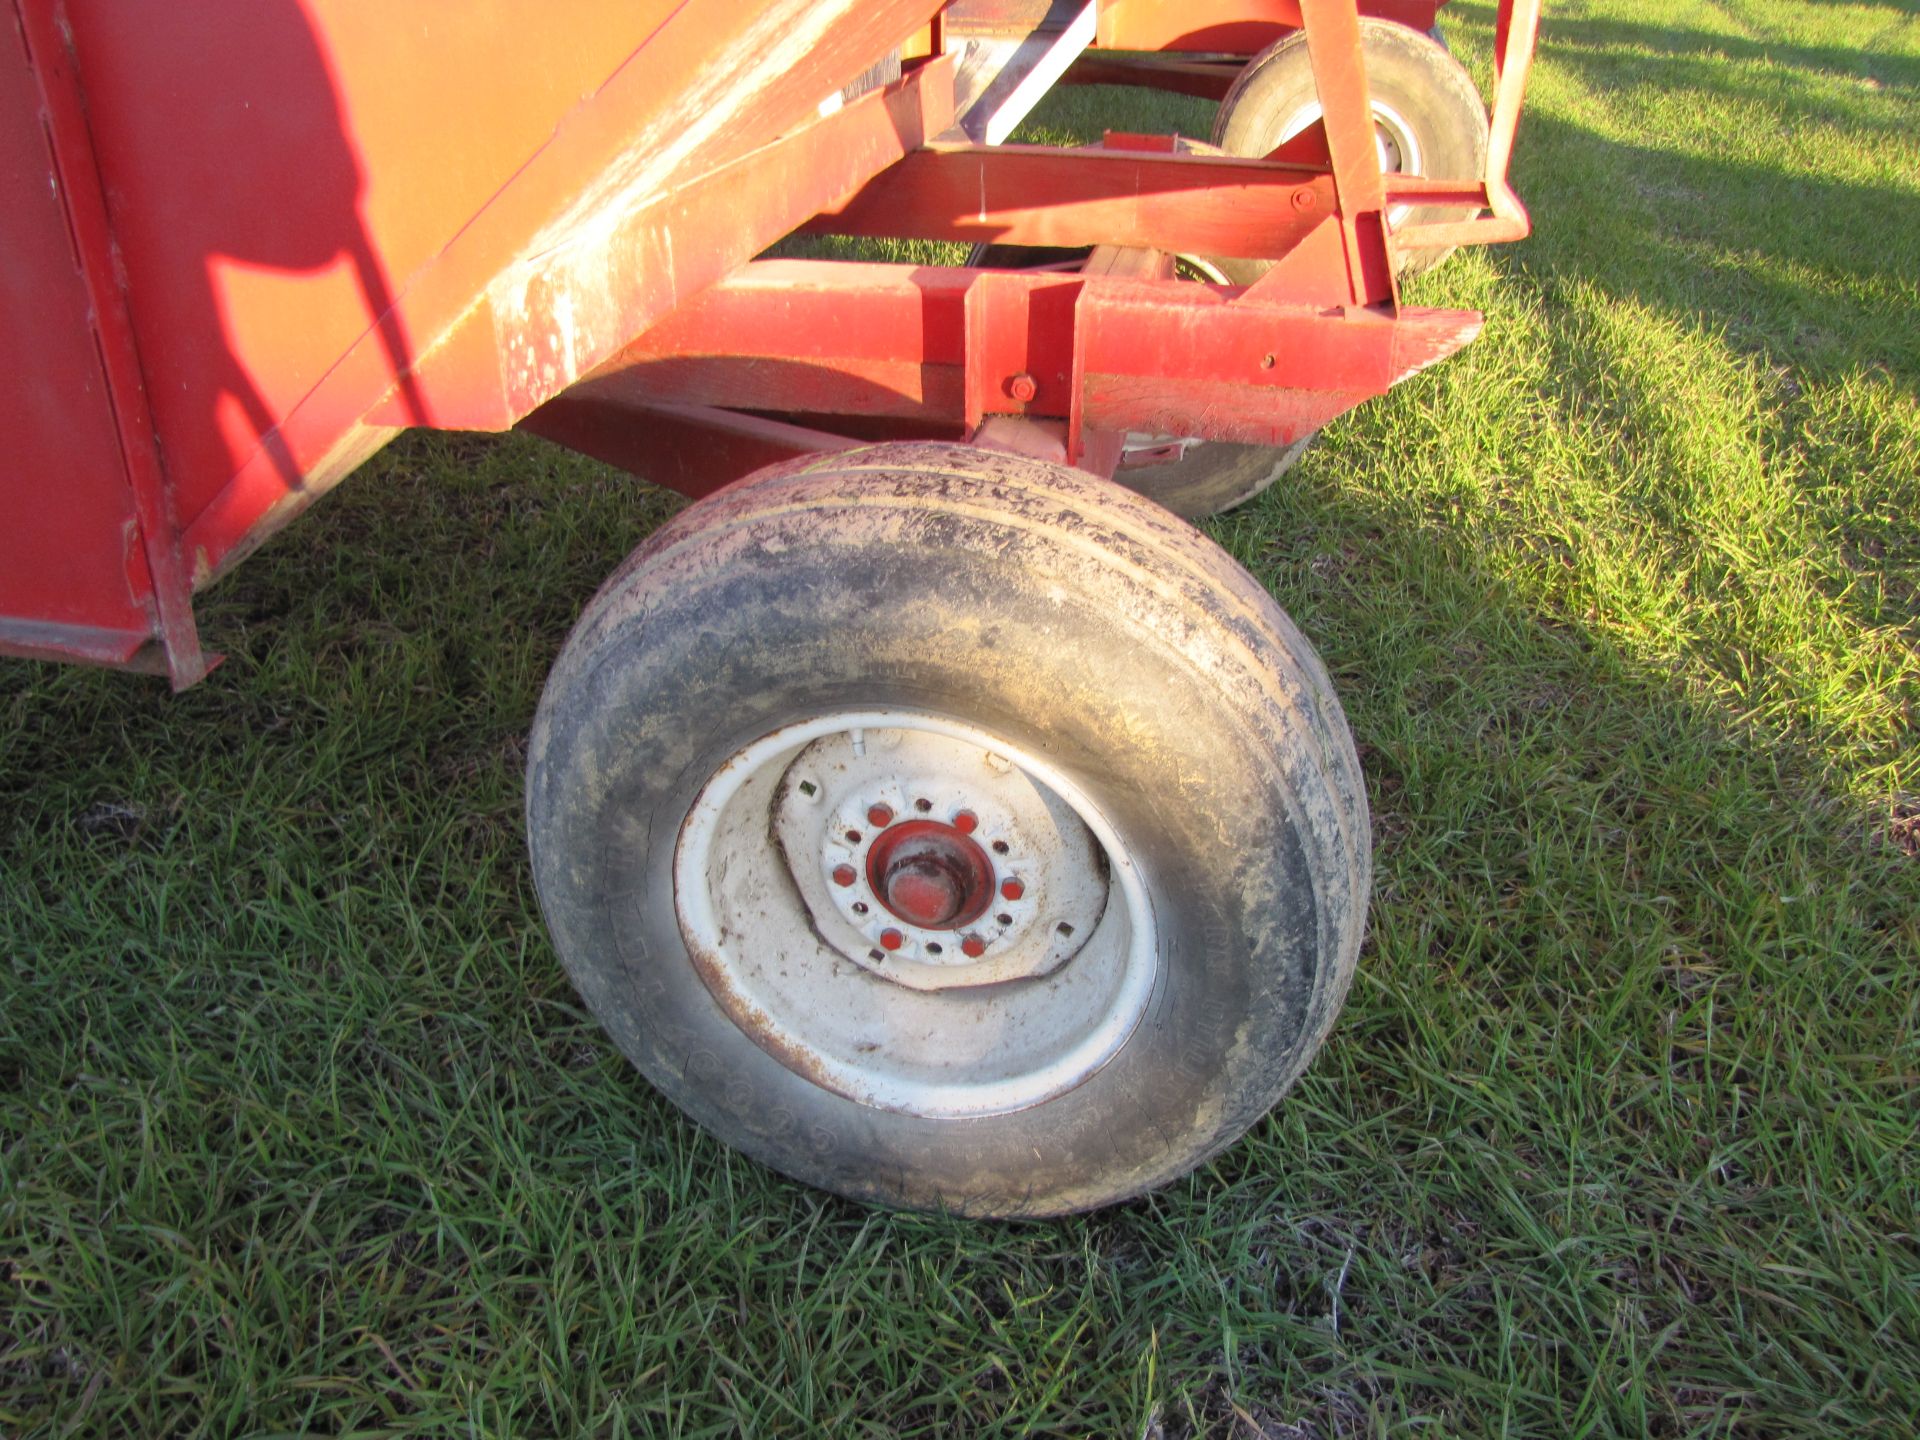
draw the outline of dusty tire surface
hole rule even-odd
[[[1407,166],[1411,173],[1444,178],[1478,178],[1484,173],[1489,121],[1479,93],[1470,75],[1439,38],[1372,16],[1359,20],[1370,90],[1378,119],[1384,104],[1418,143],[1418,163]],[[1220,106],[1211,142],[1229,153],[1249,157],[1265,156],[1287,136],[1289,122],[1318,103],[1303,31],[1278,40],[1246,65]],[[1250,284],[1268,268],[1266,262],[1226,259],[1214,262],[1237,284]],[[1403,276],[1431,269],[1450,253],[1441,249],[1404,252],[1399,268]],[[1469,217],[1464,209],[1415,206],[1396,226]]]
[[[774,467],[693,505],[634,552],[587,607],[552,671],[531,736],[526,810],[536,886],[557,953],[592,1010],[647,1079],[719,1138],[794,1178],[863,1201],[991,1216],[1039,1216],[1091,1208],[1134,1196],[1179,1176],[1230,1145],[1290,1087],[1331,1028],[1359,953],[1370,872],[1367,814],[1354,747],[1323,666],[1280,608],[1222,550],[1165,511],[1116,485],[1062,467],[950,445],[891,444]],[[1065,1093],[1007,1113],[936,1119],[849,1100],[755,1042],[701,977],[675,909],[675,842],[709,780],[760,738],[799,719],[879,708],[959,718],[1069,777],[1120,843],[1151,901],[1152,987],[1138,1021],[1112,1059]],[[945,991],[956,1008],[1001,1003],[1049,980]],[[888,987],[892,982],[849,965],[833,984]]]

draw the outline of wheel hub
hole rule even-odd
[[[933,821],[909,821],[886,830],[871,844],[867,864],[868,882],[886,909],[898,918],[925,929],[953,929],[973,922],[986,910],[993,896],[994,866],[981,846],[955,826]]]
[[[939,990],[982,986],[1051,974],[1078,954],[1106,908],[1108,884],[1102,850],[1073,812],[1050,799],[1002,756],[921,733],[891,729],[826,737],[796,757],[774,807],[774,832],[816,933],[850,962],[912,989]]]

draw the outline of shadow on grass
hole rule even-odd
[[[1546,280],[1581,277],[1608,293],[1668,310],[1700,328],[1725,332],[1739,345],[1765,353],[1769,361],[1831,380],[1846,370],[1879,372],[1911,396],[1920,384],[1920,335],[1912,321],[1920,295],[1920,200],[1911,189],[1820,178],[1679,151],[1623,144],[1550,115],[1529,116],[1515,170],[1517,185],[1543,222],[1533,237],[1504,262]]]
[[[1553,357],[1535,388],[1558,406],[1571,435],[1607,437],[1617,500],[1674,543],[1694,545],[1699,565],[1668,564],[1666,577],[1714,605],[1722,580],[1798,592],[1809,579],[1846,622],[1815,607],[1801,622],[1825,630],[1831,652],[1846,625],[1884,632],[1874,660],[1912,673],[1920,623],[1920,432],[1915,409],[1920,393],[1920,194],[1912,180],[1870,160],[1875,143],[1913,150],[1912,118],[1877,89],[1920,78],[1915,55],[1789,45],[1549,11],[1541,52],[1553,101],[1534,105],[1522,125],[1514,178],[1540,223],[1525,245],[1486,251],[1489,264],[1513,286],[1482,298],[1496,325],[1516,295],[1538,295],[1541,334]],[[1748,634],[1746,665],[1794,665],[1805,657],[1787,605],[1775,602],[1771,631]],[[1753,539],[1774,553],[1759,567],[1733,559]],[[1568,76],[1587,88],[1576,106],[1557,104]],[[1491,19],[1490,5],[1455,6],[1478,23]],[[1866,66],[1878,77],[1871,90],[1850,79]],[[1637,114],[1675,127],[1633,130]]]
[[[1384,1374],[1448,1334],[1469,1376],[1458,1383],[1490,1405],[1521,1390],[1596,1395],[1614,1433],[1686,1433],[1737,1418],[1760,1428],[1836,1404],[1857,1423],[1880,1426],[1920,1381],[1920,1357],[1904,1350],[1893,1381],[1867,1337],[1920,1322],[1920,1309],[1882,1289],[1917,1258],[1902,1217],[1920,1197],[1920,1184],[1899,1158],[1916,1138],[1915,1116],[1895,1097],[1912,1082],[1911,955],[1920,951],[1920,867],[1892,841],[1884,809],[1831,789],[1803,737],[1744,722],[1687,683],[1517,589],[1467,524],[1335,479],[1359,455],[1336,441],[1304,468],[1297,487],[1222,525],[1223,538],[1285,601],[1328,658],[1362,747],[1375,809],[1377,886],[1369,954],[1346,1020],[1299,1099],[1322,1114],[1304,1127],[1283,1106],[1269,1134],[1216,1167],[1232,1183],[1256,1188],[1293,1165],[1313,1173],[1275,1203],[1279,1214],[1359,1227],[1347,1240],[1366,1293],[1404,1292],[1415,1268],[1428,1286],[1418,1319],[1370,1312],[1348,1320]],[[1530,1360],[1499,1351],[1498,1335],[1617,1335],[1613,1354],[1556,1339]],[[1769,1276],[1798,1264],[1801,1280],[1783,1290]],[[1630,1358],[1660,1335],[1658,1362]]]
[[[1582,49],[1647,52],[1645,56],[1604,57],[1598,69],[1610,85],[1630,81],[1642,73],[1641,60],[1657,64],[1661,84],[1704,88],[1732,100],[1752,100],[1752,72],[1730,71],[1726,61],[1754,61],[1842,79],[1908,88],[1920,87],[1920,57],[1872,49],[1875,33],[1858,36],[1859,44],[1822,46],[1582,15],[1562,16],[1549,5],[1543,18],[1543,44],[1552,46],[1556,61],[1585,67]],[[1918,12],[1902,0],[1886,0],[1886,8],[1895,12],[1879,27],[1890,33]],[[1476,18],[1491,24],[1491,7],[1455,4],[1455,10],[1476,12]],[[1843,0],[1847,8],[1856,8],[1861,0]]]

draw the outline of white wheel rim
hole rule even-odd
[[[1398,110],[1375,97],[1371,102],[1380,166],[1384,174],[1425,175],[1424,158],[1417,132]],[[1324,111],[1316,99],[1300,108],[1281,127],[1271,149],[1287,142],[1321,119]],[[1389,229],[1397,227],[1414,207],[1403,204],[1391,208],[1388,213]]]
[[[1053,766],[972,726],[911,711],[865,711],[830,715],[782,728],[744,747],[709,779],[681,827],[674,863],[675,910],[692,962],[723,1011],[755,1043],[803,1078],[861,1104],[918,1116],[952,1118],[1008,1113],[1044,1103],[1083,1083],[1118,1054],[1146,1011],[1158,969],[1157,938],[1146,877],[1112,825],[1080,788]],[[922,925],[885,907],[900,902],[903,865],[877,868],[888,854],[906,853],[904,835],[948,847],[961,809],[975,820],[963,834],[991,859],[991,908],[956,924],[978,897],[963,883],[951,892],[966,903],[956,915]],[[858,824],[868,807],[893,812],[886,825]],[[876,926],[895,932],[883,952]],[[983,947],[955,954],[964,939]],[[1001,887],[1019,880],[1014,899]]]

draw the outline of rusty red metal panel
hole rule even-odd
[[[210,667],[199,643],[171,494],[162,467],[148,402],[148,391],[134,337],[70,45],[47,0],[27,0],[20,8],[21,29],[39,90],[62,203],[88,305],[88,320],[104,383],[120,465],[132,493],[141,546],[147,565],[155,630],[168,674],[177,690],[198,681]]]
[[[1089,282],[1077,305],[1076,393],[1083,427],[1129,429],[1271,445],[1289,444],[1365,399],[1378,395],[1472,341],[1482,326],[1478,313],[1406,308],[1393,315],[1366,308],[1335,309],[1261,300],[1254,294],[1174,282],[1116,280]]]
[[[203,583],[349,470],[403,423],[507,425],[544,398],[528,354],[565,330],[570,299],[580,368],[626,340],[672,300],[725,270],[714,254],[741,229],[723,209],[673,217],[673,245],[620,254],[623,223],[640,209],[744,158],[809,119],[847,82],[929,20],[936,0],[593,0],[557,8],[525,0],[441,8],[420,25],[396,25],[391,9],[338,0],[198,0],[192,5],[130,6],[72,0],[73,32],[141,354],[156,383],[153,405],[197,583]],[[763,204],[763,244],[810,213],[804,184],[784,215]],[[663,289],[633,285],[633,270],[674,277]],[[840,184],[846,190],[881,162],[867,157]]]
[[[11,203],[0,227],[32,293],[5,295],[7,334],[40,333],[34,305],[71,318],[40,386],[4,398],[31,439],[11,464],[51,455],[87,469],[47,508],[37,474],[8,471],[0,511],[26,518],[0,545],[0,645],[126,663],[157,632],[181,682],[199,665],[186,593],[235,561],[405,424],[504,428],[564,391],[577,428],[607,423],[571,385],[590,373],[655,410],[657,427],[724,459],[823,443],[776,421],[711,413],[730,408],[845,417],[850,432],[946,433],[980,424],[1068,428],[1063,445],[1089,462],[1102,430],[1148,416],[1179,420],[1194,434],[1285,434],[1463,339],[1462,321],[1397,310],[1380,210],[1415,181],[1382,181],[1369,144],[1352,0],[1291,0],[1330,98],[1324,148],[1265,162],[1160,153],[918,147],[951,119],[952,57],[912,61],[898,84],[840,104],[841,87],[935,20],[937,0],[589,0],[557,10],[520,0],[453,8],[417,30],[355,0],[203,0],[192,6],[118,6],[107,0],[12,0],[58,63],[3,75]],[[1244,296],[1186,286],[1127,291],[1110,275],[1013,277],[921,270],[906,285],[859,266],[780,299],[747,281],[714,311],[687,302],[773,239],[825,210],[815,229],[1069,247],[1108,245],[1275,259],[1268,277]],[[1501,238],[1526,222],[1503,178],[1538,1],[1501,0],[1494,156],[1473,238]],[[1113,0],[1106,33],[1188,44],[1226,11],[1226,0]],[[1274,337],[1274,374],[1241,373],[1256,336]],[[1165,355],[1163,405],[1129,355]],[[1361,10],[1417,21],[1415,0],[1362,0]],[[604,363],[665,316],[656,350]],[[1272,27],[1284,6],[1248,0],[1236,12]],[[60,206],[34,200],[34,175],[60,177]],[[689,344],[677,306],[710,331]]]
[[[445,7],[419,24],[401,24],[387,7],[289,0],[198,0],[194,3],[128,6],[105,0],[71,0],[67,7],[143,356],[168,382],[155,388],[154,412],[184,521],[192,521],[252,455],[266,449],[285,489],[295,490],[366,405],[380,398],[427,336],[402,328],[394,316],[395,296],[537,151],[561,119],[660,24],[668,0],[594,0],[514,24],[510,6]],[[372,331],[377,363],[352,373],[354,395],[332,407],[320,435],[281,428],[354,344]]]
[[[548,402],[519,423],[520,428],[639,475],[689,497],[698,498],[767,465],[809,454],[830,453],[854,447],[856,440],[771,419],[708,407],[662,405],[642,397],[628,402],[616,383],[596,394],[587,383]]]
[[[664,319],[568,394],[631,404],[643,395],[665,404],[897,419],[960,418],[964,413],[965,293],[979,272],[955,268],[767,260],[746,266]]]
[[[618,193],[605,207],[527,241],[525,258],[503,260],[489,238],[465,231],[459,241],[478,253],[454,259],[454,248],[414,285],[423,314],[467,307],[417,366],[425,422],[441,427],[497,429],[510,425],[673,307],[920,140],[926,128],[944,125],[952,103],[949,61],[929,61],[892,89],[872,92],[824,119],[815,115],[759,149],[661,194]],[[188,529],[187,546],[211,573],[238,556],[231,547],[266,523],[280,523],[306,498],[304,491],[288,493],[274,468],[257,455]],[[313,424],[316,443],[339,433],[333,422],[336,402],[353,400],[356,392],[330,377],[281,428],[297,437]],[[370,426],[399,426],[412,420],[404,393],[364,414]],[[341,364],[371,365],[377,379],[381,360],[364,341]],[[554,161],[576,179],[595,161],[590,154]],[[483,279],[465,273],[490,255],[495,268]]]
[[[1251,55],[1302,24],[1303,0],[1104,0],[1099,11],[1096,44],[1102,48],[1137,51],[1177,51]],[[1433,26],[1437,9],[1446,0],[1360,0],[1357,11],[1426,31]]]
[[[542,248],[531,264],[503,274],[489,290],[489,327],[475,335],[487,369],[498,371],[497,394],[484,384],[451,386],[440,362],[425,371],[436,424],[466,426],[508,424],[563,389],[677,305],[794,228],[800,219],[827,206],[952,123],[952,61],[943,56],[918,64],[893,85],[866,94],[825,115],[810,115],[778,138],[627,210],[598,215],[580,234],[567,227],[556,236],[560,249]]]
[[[4,482],[0,482],[0,652],[120,664],[137,655],[152,637],[151,583],[101,356],[91,321],[92,306],[52,148],[46,100],[30,62],[18,14],[10,4],[0,31],[0,263],[0,341],[13,359],[0,386],[0,436],[4,436]]]

